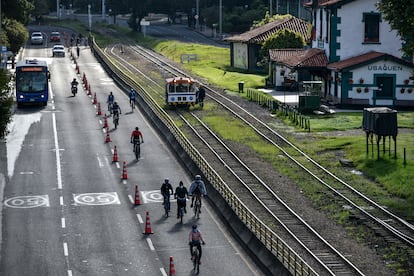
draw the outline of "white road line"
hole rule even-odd
[[[56,119],[55,113],[52,113],[53,130],[54,136],[55,149],[56,157],[56,161],[57,179],[58,189],[61,190],[62,188],[62,181],[61,170],[60,155],[58,138],[57,134]]]
[[[64,204],[63,196],[60,196],[60,205],[63,206]]]
[[[134,200],[132,196],[133,195],[128,195],[128,197],[131,203],[134,204]]]
[[[61,224],[62,228],[66,228],[66,225],[65,218],[61,218]]]
[[[164,276],[168,276],[168,275],[164,268],[160,268],[161,274]]]
[[[66,242],[64,243],[63,244],[64,252],[64,256],[67,257],[68,255],[68,247]]]
[[[120,168],[119,162],[116,162],[116,165],[117,169],[121,169]]]
[[[143,224],[143,220],[140,214],[137,214],[137,216],[139,223]]]
[[[155,251],[155,249],[153,245],[152,240],[150,238],[146,238],[148,245],[151,251]]]
[[[68,270],[67,273],[68,271],[68,276],[72,276],[72,270]]]
[[[100,168],[104,167],[104,165],[99,156],[98,155],[97,153],[96,156],[96,157],[98,161],[98,164]]]

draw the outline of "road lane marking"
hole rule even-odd
[[[160,192],[160,190],[152,190],[150,191],[141,191],[142,198],[144,203],[162,203],[163,201],[163,197]],[[172,197],[170,198],[170,202],[174,202],[177,200]]]
[[[89,206],[98,205],[103,205],[120,204],[120,201],[118,196],[116,192],[109,192],[107,193],[89,193],[77,194],[73,194],[74,202],[75,200],[75,205],[91,205]]]
[[[63,196],[60,196],[59,202],[60,200],[60,205],[63,206],[64,204]]]
[[[68,270],[67,273],[68,271],[68,276],[72,276],[72,270]]]
[[[152,242],[150,238],[146,238],[148,245],[151,251],[155,251],[155,249]]]
[[[131,203],[134,204],[134,201],[132,195],[129,194],[128,197]]]
[[[66,228],[66,225],[65,218],[61,218],[61,224],[62,228]]]
[[[66,241],[64,244],[63,242],[64,256],[67,257],[68,255],[68,247]]]
[[[161,274],[164,276],[168,276],[168,275],[164,268],[160,268]]]
[[[7,199],[8,200],[4,201],[4,205],[11,208],[20,208],[24,209],[25,208],[46,207],[50,207],[48,195],[38,195],[36,196],[19,196]]]
[[[139,222],[139,223],[143,224],[144,222],[140,214],[137,214],[137,218]]]
[[[55,149],[56,157],[56,161],[57,179],[58,189],[60,190],[62,189],[62,185],[61,166],[60,158],[59,143],[57,133],[56,118],[55,113],[52,113],[53,130],[54,138]]]

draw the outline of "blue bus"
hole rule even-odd
[[[49,95],[49,89],[48,82],[50,78],[50,75],[46,61],[34,59],[28,59],[20,61],[16,64],[16,74],[15,78],[16,90],[16,101],[18,107],[24,104],[41,104],[45,106],[47,105]]]

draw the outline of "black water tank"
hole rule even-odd
[[[386,107],[376,107],[372,108],[364,108],[363,117],[363,130],[366,132],[371,132],[377,135],[384,136],[397,136],[398,132],[397,111]]]

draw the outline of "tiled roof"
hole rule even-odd
[[[304,38],[307,42],[310,38],[310,24],[303,20],[299,19],[295,17],[290,18],[286,18],[275,20],[266,24],[246,32],[241,34],[226,38],[225,40],[229,42],[243,42],[253,44],[262,44],[265,40],[278,31],[282,29],[288,29],[300,33]]]
[[[336,62],[328,64],[328,69],[335,70],[339,71],[350,67],[357,66],[357,65],[382,59],[390,59],[400,63],[403,63],[412,68],[413,64],[409,62],[391,55],[389,54],[373,51],[367,53],[346,59]]]
[[[329,62],[323,49],[310,48],[305,50],[303,49],[273,49],[269,50],[269,56],[271,61],[282,63],[290,67],[318,67],[325,68]]]
[[[317,2],[318,6],[324,7],[322,6],[327,6],[343,2],[343,0],[317,0]],[[306,6],[312,6],[314,1],[310,1],[303,4]]]

